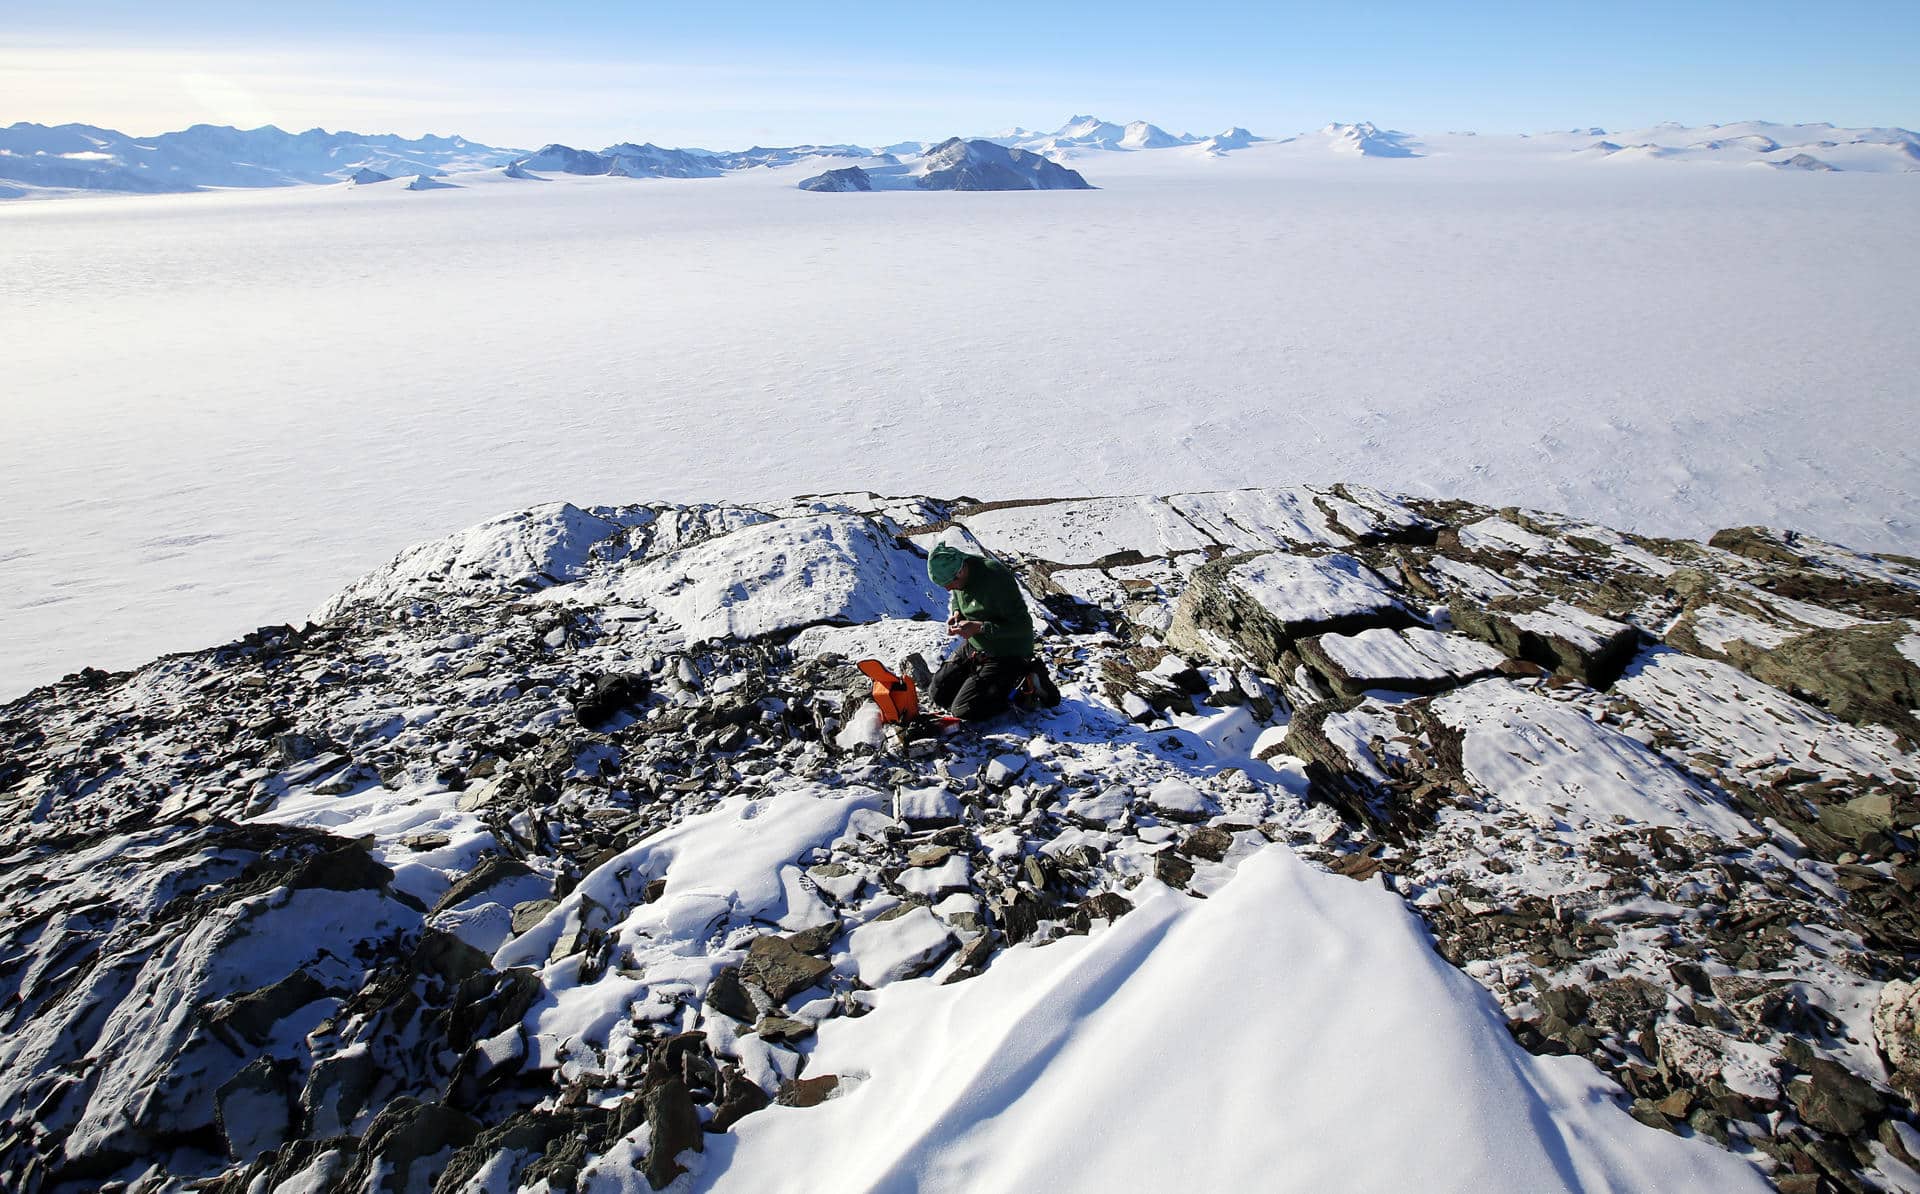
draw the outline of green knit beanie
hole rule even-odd
[[[952,582],[969,558],[966,554],[946,544],[942,543],[935,546],[929,554],[927,568],[929,577],[935,584],[943,587]]]

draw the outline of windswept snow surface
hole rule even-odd
[[[1146,881],[1136,911],[1090,937],[1004,952],[982,977],[954,987],[910,983],[884,990],[870,1017],[823,1023],[807,1073],[840,1075],[845,1093],[813,1109],[772,1107],[707,1140],[691,1188],[719,1192],[1051,1190],[1467,1191],[1490,1194],[1588,1190],[1735,1193],[1769,1188],[1749,1164],[1704,1142],[1645,1130],[1609,1097],[1608,1084],[1585,1060],[1529,1056],[1513,1042],[1493,1001],[1435,953],[1424,930],[1392,894],[1312,869],[1278,845],[1244,860],[1233,879],[1203,902]],[[605,1167],[597,1191],[621,1188]]]
[[[794,188],[819,162],[692,180],[456,173],[445,189],[409,193],[404,184],[73,200],[0,206],[0,326],[8,329],[0,452],[0,696],[86,665],[120,667],[305,615],[328,593],[412,545],[504,511],[556,500],[760,501],[849,488],[994,497],[1193,491],[1285,482],[1362,482],[1386,490],[1533,506],[1640,531],[1697,536],[1724,525],[1774,523],[1863,548],[1915,551],[1920,453],[1912,415],[1920,261],[1914,176],[1632,163],[1578,152],[1574,140],[1421,136],[1421,158],[1353,157],[1295,139],[1209,157],[1182,146],[1082,158],[1093,192],[816,196]]]

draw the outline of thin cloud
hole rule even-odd
[[[602,56],[539,59],[489,41],[456,42],[437,55],[420,55],[401,48],[247,46],[226,44],[190,48],[81,45],[47,40],[0,49],[0,109],[39,122],[91,122],[145,135],[202,122],[252,127],[268,122],[289,128],[363,126],[358,131],[454,132],[505,145],[560,139],[595,145],[633,136],[682,144],[732,144],[776,134],[792,140],[870,140],[976,132],[979,118],[1008,112],[1026,121],[1080,109],[1081,100],[1027,91],[1021,76],[887,61],[736,63],[634,61]],[[1090,89],[1053,77],[1044,90],[1083,97]],[[1125,86],[1104,78],[1097,89],[1109,94]],[[984,111],[981,95],[997,97]]]

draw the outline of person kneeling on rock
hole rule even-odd
[[[933,702],[963,721],[985,720],[1007,710],[1016,690],[1033,676],[1035,693],[1042,704],[1057,704],[1059,695],[1034,658],[1034,627],[1013,571],[1000,562],[941,544],[934,546],[928,558],[928,578],[950,592],[951,607],[947,634],[966,640],[930,679],[929,694]]]

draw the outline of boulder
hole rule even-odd
[[[1500,649],[1469,637],[1417,627],[1402,630],[1370,629],[1354,635],[1323,635],[1299,641],[1300,658],[1344,698],[1358,698],[1370,689],[1418,693],[1435,693],[1494,674],[1507,657]]]
[[[1871,1084],[1835,1061],[1816,1057],[1810,1065],[1808,1075],[1788,1083],[1787,1093],[1803,1121],[1817,1129],[1847,1135],[1859,1133],[1879,1118],[1884,1109],[1884,1100]]]
[[[480,1125],[465,1114],[441,1103],[424,1103],[404,1095],[388,1104],[374,1119],[363,1135],[355,1164],[340,1188],[375,1191],[379,1194],[403,1194],[430,1189],[437,1174],[450,1161],[454,1151],[472,1141],[480,1132]]]
[[[1300,556],[1280,551],[1228,556],[1197,568],[1176,605],[1166,641],[1175,649],[1203,656],[1217,656],[1222,641],[1270,675],[1285,674],[1283,656],[1303,637],[1331,633],[1355,633],[1372,628],[1399,628],[1417,625],[1419,620],[1403,605],[1396,589],[1366,564],[1349,555]]]
[[[1840,628],[1816,629],[1767,649],[1736,640],[1724,645],[1730,661],[1764,682],[1820,705],[1836,717],[1855,724],[1882,724],[1906,739],[1909,747],[1920,740],[1920,722],[1912,711],[1920,706],[1920,664],[1903,647],[1920,635],[1912,623],[1905,621]]]
[[[677,1076],[669,1076],[647,1087],[643,1097],[647,1124],[650,1130],[648,1155],[644,1164],[650,1186],[656,1190],[664,1189],[687,1169],[676,1160],[685,1151],[701,1152],[704,1148],[704,1134],[699,1116],[687,1087]]]
[[[835,1075],[823,1075],[812,1078],[794,1079],[783,1083],[774,1100],[780,1106],[803,1108],[816,1106],[834,1096],[840,1085],[840,1079]]]
[[[1910,1089],[1920,1089],[1920,984],[1903,980],[1894,980],[1884,985],[1872,1014],[1874,1042],[1896,1082]]]
[[[914,906],[903,914],[884,921],[876,921],[857,928],[849,935],[848,949],[854,957],[860,981],[872,988],[925,973],[956,944],[953,935],[928,906]]]
[[[744,1023],[752,1023],[759,1017],[759,1010],[751,995],[742,984],[739,966],[729,966],[720,970],[708,989],[705,999],[706,1006]]]
[[[894,816],[912,829],[936,828],[959,823],[962,807],[958,796],[946,787],[937,785],[923,788],[904,788],[897,791],[894,800]]]
[[[375,1070],[371,1052],[362,1048],[321,1058],[313,1065],[299,1099],[307,1137],[324,1138],[346,1134],[366,1104],[374,1084]]]
[[[777,935],[766,935],[757,938],[749,945],[746,958],[739,968],[740,980],[756,985],[776,1002],[783,1002],[794,994],[816,984],[831,971],[830,963],[803,952],[785,938]]]
[[[534,873],[524,864],[510,857],[497,854],[490,854],[481,859],[478,865],[455,881],[430,910],[436,914],[459,905],[499,884],[512,879],[530,876]]]
[[[1607,688],[1617,679],[1638,649],[1639,631],[1633,626],[1597,616],[1562,602],[1538,598],[1501,599],[1483,607],[1456,598],[1448,607],[1454,623],[1464,633],[1491,644],[1512,658],[1529,661],[1598,688]]]

